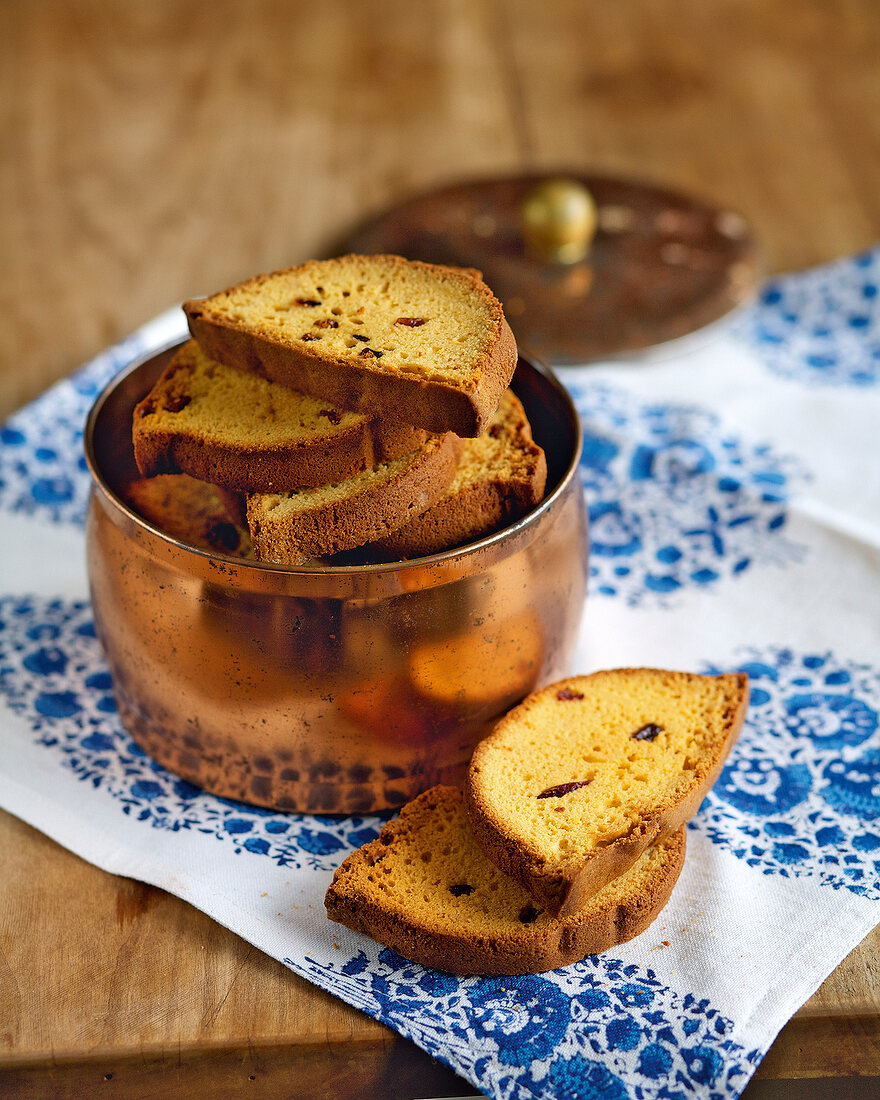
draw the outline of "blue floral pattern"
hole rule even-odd
[[[147,756],[123,729],[117,714],[110,677],[96,637],[89,603],[5,597],[0,598],[0,691],[14,711],[28,718],[35,740],[82,782],[115,798],[121,813],[158,829],[175,832],[185,830],[213,836],[237,853],[269,857],[277,866],[333,870],[343,854],[377,836],[383,817],[294,815],[271,811],[210,795],[173,774]]]
[[[39,517],[58,523],[81,526],[84,521],[90,482],[83,452],[83,431],[88,413],[95,399],[104,387],[118,372],[154,346],[151,324],[102,353],[74,375],[58,383],[37,400],[0,425],[0,509]],[[164,335],[173,327],[165,318],[160,318],[157,324]]]
[[[709,1100],[718,1100],[742,1090],[758,1059],[758,1051],[746,1051],[732,1037],[734,1026],[704,999],[678,994],[662,983],[651,969],[602,955],[591,956],[578,963],[548,974],[497,978],[460,978],[426,969],[372,943],[345,961],[284,960],[285,964],[318,984],[328,984],[345,1000],[404,1034],[472,1080],[478,1080],[500,1100],[523,1100],[551,1095],[561,1100],[590,1097],[674,1100],[698,1091]]]
[[[810,875],[816,882],[880,900],[880,670],[840,660],[828,653],[798,655],[788,649],[751,651],[738,668],[750,675],[751,697],[747,724],[726,766],[691,826],[765,874],[792,876]]]
[[[880,248],[809,271],[771,280],[764,287],[757,304],[743,314],[733,329],[735,337],[748,346],[773,373],[800,383],[814,385],[862,387],[877,386],[880,377]]]
[[[642,405],[625,389],[605,384],[571,384],[572,394],[582,420],[584,443],[580,464],[590,519],[591,590],[598,595],[623,597],[628,604],[663,603],[686,587],[708,588],[723,577],[740,575],[757,564],[783,564],[800,558],[805,550],[786,537],[787,503],[793,486],[807,477],[794,458],[777,455],[769,445],[750,445],[724,429],[718,416],[702,408],[676,405]]]

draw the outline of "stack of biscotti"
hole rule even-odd
[[[686,825],[714,781],[743,724],[749,687],[744,675],[707,676],[653,669],[617,669],[568,679],[534,693],[505,716],[474,752],[463,791],[438,786],[419,796],[371,842],[349,856],[338,869],[324,899],[330,919],[367,934],[416,962],[461,974],[518,974],[553,969],[624,942],[646,930],[666,905],[684,863]]]
[[[477,272],[408,261],[399,257],[350,255],[260,276],[208,298],[184,303],[193,339],[179,349],[148,395],[136,406],[133,422],[134,457],[143,479],[185,476],[242,496],[249,534],[248,549],[258,560],[292,565],[364,548],[363,560],[417,557],[445,550],[488,534],[521,517],[542,499],[546,481],[545,454],[535,443],[523,407],[509,387],[518,356],[500,304]]]

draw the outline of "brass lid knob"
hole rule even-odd
[[[571,264],[578,262],[586,256],[597,227],[597,206],[587,188],[577,180],[559,178],[541,181],[527,194],[522,202],[521,219],[523,237],[528,250],[535,258],[549,262]]]

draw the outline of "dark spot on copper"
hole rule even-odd
[[[642,741],[652,741],[663,731],[663,727],[654,723],[647,723],[631,734],[631,739]]]
[[[592,780],[582,780],[580,781],[573,781],[550,787],[539,793],[536,797],[540,799],[561,797],[573,791],[587,786]]]
[[[473,886],[466,884],[456,884],[450,886],[449,889],[452,894],[457,897],[470,895],[475,889]]]
[[[503,427],[499,424],[492,424],[488,430],[488,434],[493,438],[497,438],[501,435],[503,431]]]
[[[181,411],[189,405],[191,401],[191,396],[184,394],[178,394],[169,398],[165,407],[168,412],[173,413]]]
[[[585,698],[582,692],[566,687],[557,692],[557,700],[564,701],[579,700]]]

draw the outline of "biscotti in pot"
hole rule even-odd
[[[246,559],[253,559],[254,552],[244,514],[244,501],[238,494],[185,474],[166,474],[154,477],[134,479],[123,488],[123,497],[129,506],[156,527],[180,541],[199,548]]]
[[[685,829],[648,850],[625,875],[599,892],[579,914],[561,921],[536,905],[521,886],[498,870],[473,840],[459,789],[440,785],[424,793],[402,808],[400,816],[383,827],[379,837],[350,855],[337,870],[324,900],[330,918],[356,931],[364,932],[408,959],[449,972],[466,975],[514,975],[552,970],[618,945],[645,931],[667,902],[681,870],[685,854]]]
[[[135,408],[132,431],[135,461],[144,477],[181,472],[234,490],[260,493],[339,482],[381,462],[412,452],[427,440],[427,432],[389,418],[373,417],[341,409],[326,400],[301,393],[211,360],[192,339],[179,349],[149,393]]]
[[[748,677],[738,674],[715,676],[643,668],[611,670],[573,677],[533,693],[500,720],[490,735],[476,746],[466,778],[465,794],[471,826],[479,844],[498,867],[519,881],[540,907],[563,917],[577,913],[599,889],[626,872],[651,845],[676,832],[695,812],[718,774],[743,724],[748,698]]]
[[[381,549],[400,558],[411,558],[433,554],[462,545],[495,532],[521,518],[542,500],[546,483],[547,469],[544,451],[533,441],[529,423],[522,405],[511,389],[503,394],[497,411],[487,431],[477,438],[466,440],[456,476],[451,486],[434,506],[380,542]]]
[[[515,341],[498,301],[477,271],[426,264],[397,256],[349,256],[312,261],[293,268],[253,278],[210,297],[183,303],[191,332],[207,355],[224,363],[368,415],[390,416],[433,432],[453,431],[460,436],[477,436],[487,428],[518,362]]]
[[[247,519],[258,560],[279,564],[294,565],[378,540],[426,509],[444,493],[454,478],[463,442],[452,433],[430,436],[425,444],[410,454],[380,464],[339,483],[280,493],[247,495]]]

